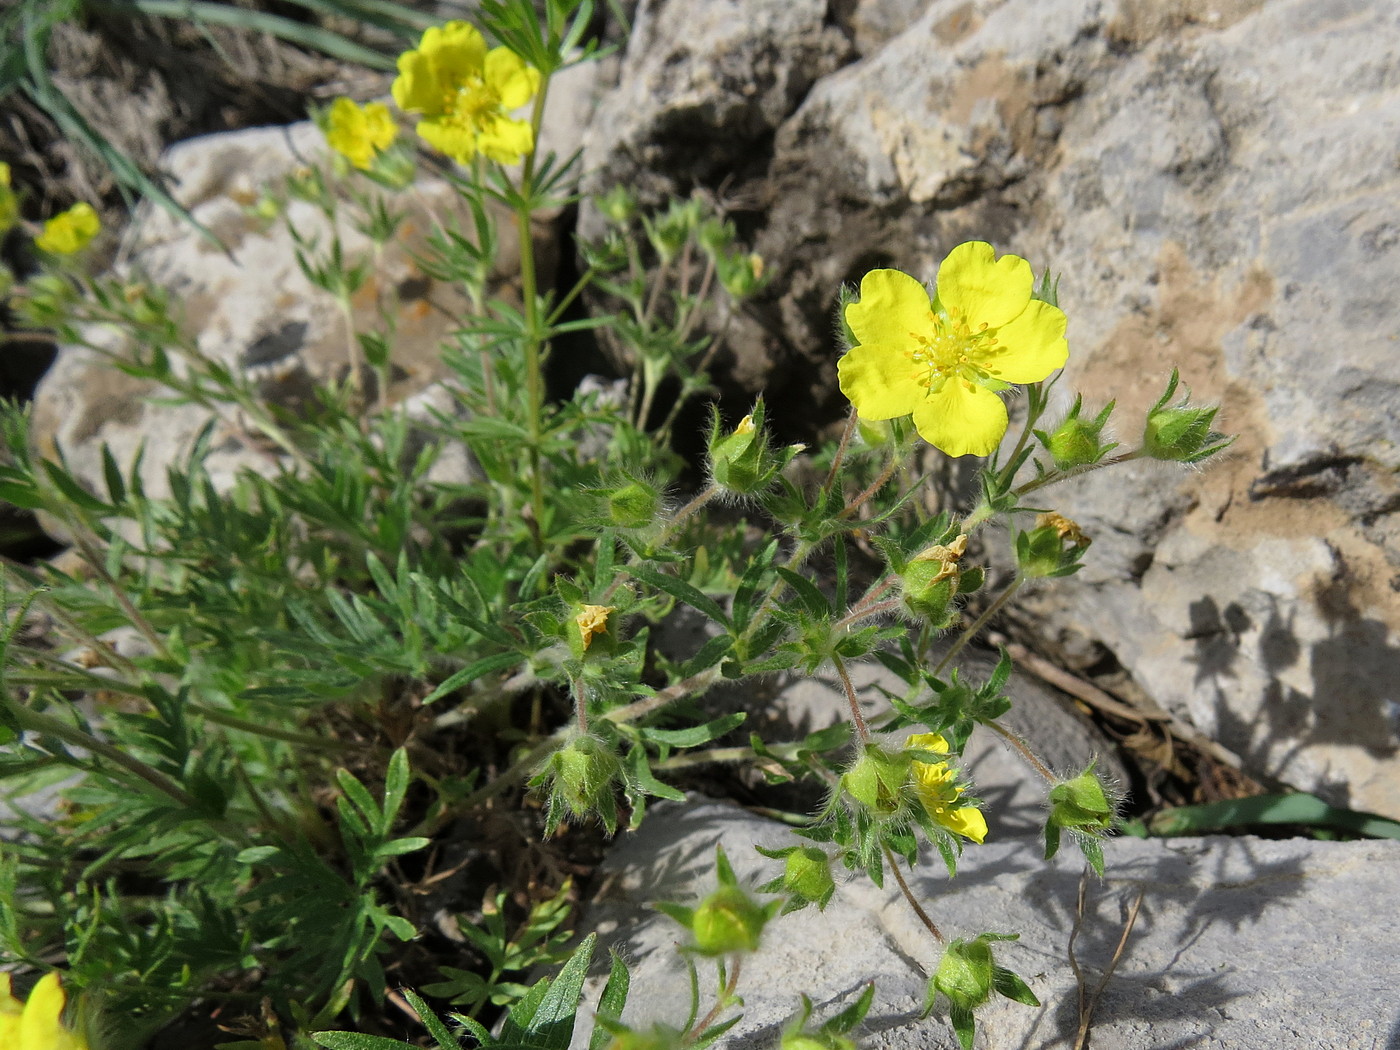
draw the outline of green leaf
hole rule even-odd
[[[717,603],[691,584],[678,578],[659,571],[644,563],[627,567],[626,571],[634,577],[670,595],[724,626],[729,627],[728,617]]]
[[[645,739],[678,747],[693,747],[703,745],[722,736],[744,722],[747,717],[747,712],[734,712],[698,726],[675,730],[665,730],[648,727],[641,728],[638,733]]]
[[[311,1032],[312,1037],[318,1044],[331,1050],[415,1050],[413,1044],[384,1037],[358,1033],[335,1031]]]
[[[542,979],[532,988],[529,994],[511,1009],[504,1021],[498,1045],[503,1048],[541,1047],[545,1050],[567,1050],[571,1039],[582,990],[596,940],[596,934],[590,934],[578,947],[553,981]]]
[[[441,1050],[459,1050],[460,1044],[420,995],[410,989],[403,989],[403,995]]]
[[[1378,815],[1333,806],[1314,795],[1305,793],[1263,795],[1240,799],[1167,809],[1153,817],[1148,824],[1149,833],[1159,836],[1197,835],[1219,830],[1262,825],[1292,824],[1326,828],[1358,835],[1400,840],[1400,823]]]
[[[1039,1000],[1022,978],[1010,970],[999,966],[993,966],[993,986],[997,992],[1005,997],[1029,1006],[1041,1006]]]
[[[620,1021],[627,999],[630,987],[630,972],[618,952],[612,951],[610,973],[601,995],[596,1013],[598,1018],[590,1039],[589,1050],[605,1050],[613,1037],[602,1020]]]
[[[435,689],[421,702],[426,705],[433,702],[461,687],[489,674],[517,665],[522,660],[518,653],[509,652],[495,654],[478,660],[453,674]]]
[[[832,611],[830,603],[813,582],[800,574],[778,565],[775,570],[780,576],[796,593],[809,613],[815,617],[829,616]]]

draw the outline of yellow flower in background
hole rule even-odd
[[[397,133],[397,128],[387,106],[379,102],[371,102],[362,107],[349,98],[336,98],[329,110],[325,135],[328,145],[349,160],[354,167],[363,170],[369,168],[377,155],[392,145]]]
[[[911,763],[913,786],[920,801],[934,821],[957,834],[970,839],[980,844],[984,842],[988,829],[982,813],[975,806],[958,804],[962,793],[956,782],[957,774],[946,762],[930,763],[916,760]],[[948,753],[949,747],[945,738],[937,733],[912,734],[906,741],[906,747],[942,754]]]
[[[23,1005],[11,994],[10,974],[0,974],[0,1048],[7,1050],[88,1050],[85,1038],[65,1027],[61,1018],[66,999],[58,973],[48,973],[37,983]]]
[[[88,203],[80,202],[45,222],[42,232],[35,239],[35,245],[44,252],[57,255],[72,255],[86,247],[100,230],[101,226],[97,213]]]
[[[482,33],[467,23],[455,21],[426,30],[417,49],[400,55],[397,63],[399,74],[392,86],[392,95],[401,110],[422,115],[416,130],[434,149],[463,164],[479,153],[504,164],[515,163],[535,148],[531,122],[512,118],[509,114],[529,101],[539,89],[542,75],[506,46],[488,49]]]
[[[12,189],[10,165],[0,161],[0,234],[4,233],[14,226],[18,218],[19,211],[17,199]]]
[[[1068,353],[1065,316],[1058,308],[1031,298],[1035,280],[1028,262],[1009,253],[996,260],[992,245],[974,241],[955,246],[940,266],[934,300],[915,278],[893,268],[870,271],[862,280],[859,301],[846,306],[845,318],[858,343],[838,363],[839,384],[862,420],[877,421],[910,415],[920,436],[949,455],[989,455],[999,444],[1009,424],[1006,407],[996,393],[1010,384],[1038,383],[1064,364]]]

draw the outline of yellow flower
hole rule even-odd
[[[913,785],[918,798],[934,821],[957,834],[982,844],[989,830],[982,814],[974,805],[957,805],[963,790],[957,786],[955,771],[945,762],[930,763],[917,760],[911,763]],[[947,753],[949,749],[946,739],[937,733],[912,734],[906,741],[906,747],[943,754]]]
[[[534,149],[533,130],[530,121],[513,119],[509,114],[529,101],[539,89],[542,75],[506,46],[488,50],[482,33],[467,23],[454,21],[425,31],[418,49],[401,54],[397,63],[399,74],[392,86],[392,95],[401,110],[422,115],[416,130],[434,149],[463,164],[479,153],[504,164],[514,163]]]
[[[88,203],[80,202],[45,222],[42,232],[35,240],[36,247],[45,252],[57,255],[72,255],[82,250],[100,231],[100,221],[96,212]]]
[[[0,236],[8,230],[17,222],[19,212],[18,203],[12,188],[10,165],[0,161]]]
[[[8,1050],[87,1050],[87,1042],[83,1036],[68,1029],[60,1021],[66,998],[57,973],[48,973],[36,984],[25,1003],[21,1004],[11,993],[10,974],[0,974],[0,1046]]]
[[[389,147],[396,137],[397,129],[387,106],[379,102],[369,102],[363,108],[348,98],[336,98],[329,111],[325,135],[328,145],[349,160],[356,168],[364,170],[370,167],[376,155]]]
[[[590,647],[593,637],[600,633],[607,633],[607,627],[608,617],[615,611],[614,607],[584,604],[575,617],[575,622],[580,631],[584,652]]]
[[[1041,382],[1067,360],[1066,318],[1058,308],[1031,298],[1035,278],[1027,261],[1009,254],[996,259],[992,245],[974,240],[955,247],[940,266],[935,300],[915,278],[893,269],[872,270],[862,279],[859,301],[846,306],[845,317],[858,343],[838,363],[840,386],[863,421],[885,420],[912,414],[915,427],[925,440],[952,456],[991,454],[1006,432],[1007,408],[995,393],[1008,385]]]

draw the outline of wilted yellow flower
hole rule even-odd
[[[435,149],[462,164],[479,153],[503,164],[515,163],[535,148],[531,122],[512,118],[509,114],[529,101],[539,89],[542,75],[506,46],[488,50],[484,37],[474,26],[456,21],[426,30],[417,49],[401,54],[397,63],[399,74],[391,87],[396,104],[406,112],[420,114],[417,133]]]
[[[1012,384],[1039,382],[1063,365],[1067,357],[1066,318],[1058,308],[1031,298],[1035,280],[1028,262],[1009,254],[996,259],[992,245],[974,241],[955,246],[940,266],[934,300],[916,279],[895,269],[869,271],[861,282],[860,299],[846,307],[845,318],[858,343],[838,363],[840,387],[863,420],[885,420],[912,414],[915,427],[925,440],[952,456],[991,454],[1008,427],[1007,411],[997,392]]]
[[[915,759],[911,764],[913,786],[921,803],[934,821],[957,834],[981,844],[985,839],[988,829],[982,813],[975,806],[958,804],[963,791],[956,783],[957,773],[945,762],[929,763]],[[946,740],[940,733],[912,734],[906,741],[906,747],[943,754],[950,750]]]
[[[0,234],[4,233],[14,226],[19,214],[18,202],[12,188],[10,166],[6,163],[0,161]]]
[[[1092,541],[1089,537],[1076,522],[1056,512],[1047,512],[1037,515],[1035,522],[1035,528],[1053,528],[1062,541],[1080,547],[1088,547]]]
[[[609,615],[616,611],[614,607],[584,604],[575,617],[575,622],[580,631],[583,650],[587,650],[596,634],[607,633],[607,624]]]
[[[958,575],[960,558],[966,553],[968,538],[966,534],[960,534],[952,543],[945,545],[934,545],[916,554],[911,561],[916,562],[936,562],[940,569],[925,582],[933,583]]]
[[[0,974],[0,1048],[7,1050],[88,1050],[85,1038],[62,1025],[61,1017],[66,999],[58,973],[54,972],[46,975],[34,986],[26,1002],[22,1004],[11,994],[10,974]]]
[[[63,212],[46,221],[41,234],[35,238],[35,246],[45,252],[57,255],[72,255],[84,249],[100,230],[100,220],[94,209],[85,202],[80,202]]]
[[[336,98],[329,110],[325,135],[328,145],[349,160],[354,167],[364,170],[370,167],[376,155],[389,147],[396,137],[397,128],[387,107],[381,102],[370,102],[362,107],[349,98]]]

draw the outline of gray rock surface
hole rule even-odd
[[[725,169],[686,164],[713,126],[695,115],[697,83],[719,100],[715,71],[714,12],[750,11],[757,26],[773,25],[769,3],[653,4],[649,34],[634,41],[621,87],[603,106],[604,170],[625,170],[634,185],[688,191],[690,179],[756,202],[754,241],[774,278],[766,297],[734,320],[732,383],[784,405],[808,405],[789,426],[840,415],[831,314],[838,287],[876,266],[894,265],[929,278],[953,244],[979,237],[1063,273],[1061,299],[1070,319],[1071,358],[1062,394],[1081,389],[1092,407],[1116,396],[1119,439],[1132,442],[1174,363],[1201,398],[1222,401],[1221,427],[1242,436],[1229,454],[1204,472],[1136,462],[1044,493],[1097,539],[1084,573],[1026,598],[1047,634],[1101,642],[1159,704],[1240,754],[1251,776],[1315,791],[1338,803],[1400,817],[1400,487],[1395,339],[1400,309],[1390,291],[1400,279],[1400,179],[1395,133],[1400,124],[1400,8],[1387,0],[927,0],[864,0],[831,8],[860,58],[819,76],[769,139],[736,132],[750,152],[708,155]],[[810,33],[797,32],[769,61],[775,69],[809,47]],[[763,126],[783,108],[753,102],[738,127]]]
[[[970,937],[987,930],[1021,933],[1020,942],[1002,946],[998,960],[1023,975],[1044,1005],[1036,1009],[1001,1000],[979,1015],[978,1047],[1070,1048],[1079,1024],[1077,991],[1067,944],[1078,923],[1074,954],[1092,991],[1109,965],[1132,903],[1142,894],[1141,912],[1093,1016],[1091,1045],[1099,1050],[1139,1050],[1143,1047],[1383,1048],[1400,1041],[1400,1005],[1394,994],[1393,944],[1400,933],[1400,886],[1393,877],[1400,846],[1393,842],[1334,843],[1214,837],[1163,841],[1116,840],[1107,851],[1107,878],[1088,882],[1083,919],[1076,919],[1082,865],[1073,849],[1047,866],[1024,840],[967,847],[957,878],[949,882],[938,859],[926,860],[908,881],[949,937]],[[761,948],[743,967],[744,1020],[721,1042],[726,1049],[771,1047],[805,992],[816,1004],[819,1017],[832,1014],[874,980],[875,1004],[857,1035],[861,1047],[942,1050],[958,1045],[944,1021],[919,1019],[928,968],[936,965],[940,951],[890,881],[883,892],[860,876],[841,886],[824,914],[810,909],[775,919]],[[627,1023],[684,1022],[689,980],[676,949],[684,934],[672,920],[644,906],[652,900],[694,901],[714,887],[713,858],[717,842],[751,887],[777,873],[751,846],[788,843],[788,831],[727,803],[696,799],[657,807],[640,830],[617,846],[604,864],[602,887],[586,923],[634,967]],[[702,990],[713,986],[710,965],[700,959]],[[573,1047],[586,1046],[587,1022],[575,1032]],[[588,1002],[595,1002],[601,976],[591,983]]]

